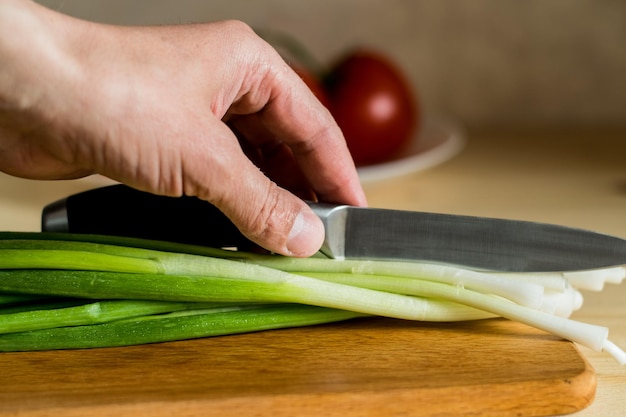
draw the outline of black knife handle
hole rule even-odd
[[[50,204],[44,208],[42,215],[42,231],[111,235],[159,240],[215,247],[226,247],[249,248],[253,245],[219,209],[209,203],[194,197],[166,197],[136,190],[124,185],[113,185],[79,193]]]

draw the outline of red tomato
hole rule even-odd
[[[298,65],[292,64],[291,67],[301,78],[313,93],[324,106],[328,108],[330,106],[330,102],[327,94],[322,84],[311,72],[307,70],[303,67]]]
[[[361,166],[377,163],[390,159],[396,153],[413,137],[419,121],[418,106],[411,89],[400,70],[387,58],[376,52],[364,50],[358,50],[348,55],[331,70],[327,89],[331,104],[330,110],[343,132],[356,165]]]

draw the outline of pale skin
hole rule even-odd
[[[98,173],[138,189],[167,196],[196,196],[217,205],[252,241],[273,252],[293,256],[310,256],[320,248],[324,233],[322,224],[302,199],[366,206],[366,200],[340,130],[331,116],[280,56],[245,24],[235,21],[160,27],[124,27],[98,24],[69,17],[27,0],[0,0],[0,170],[13,176],[44,180],[77,178]]]

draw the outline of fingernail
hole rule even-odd
[[[302,210],[297,216],[294,222],[291,230],[288,236],[287,245],[287,249],[291,256],[310,256],[319,250],[323,241],[324,235],[323,225],[319,217],[309,210]]]

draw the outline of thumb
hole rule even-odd
[[[193,152],[197,159],[187,159],[187,185],[193,185],[190,194],[210,202],[221,210],[247,238],[269,251],[288,256],[306,257],[315,254],[322,245],[324,238],[324,228],[321,220],[303,200],[271,181],[242,151],[232,132],[223,125],[219,125],[214,129],[215,137],[221,132],[224,139],[217,148],[222,152]],[[232,173],[236,166],[236,174]]]
[[[247,238],[266,249],[276,253],[288,256],[304,257],[313,255],[320,249],[324,239],[324,230],[322,222],[306,203],[286,190],[279,187],[257,170],[257,176],[249,177],[247,183],[249,187],[232,187],[237,191],[221,199],[219,208],[223,211]]]

